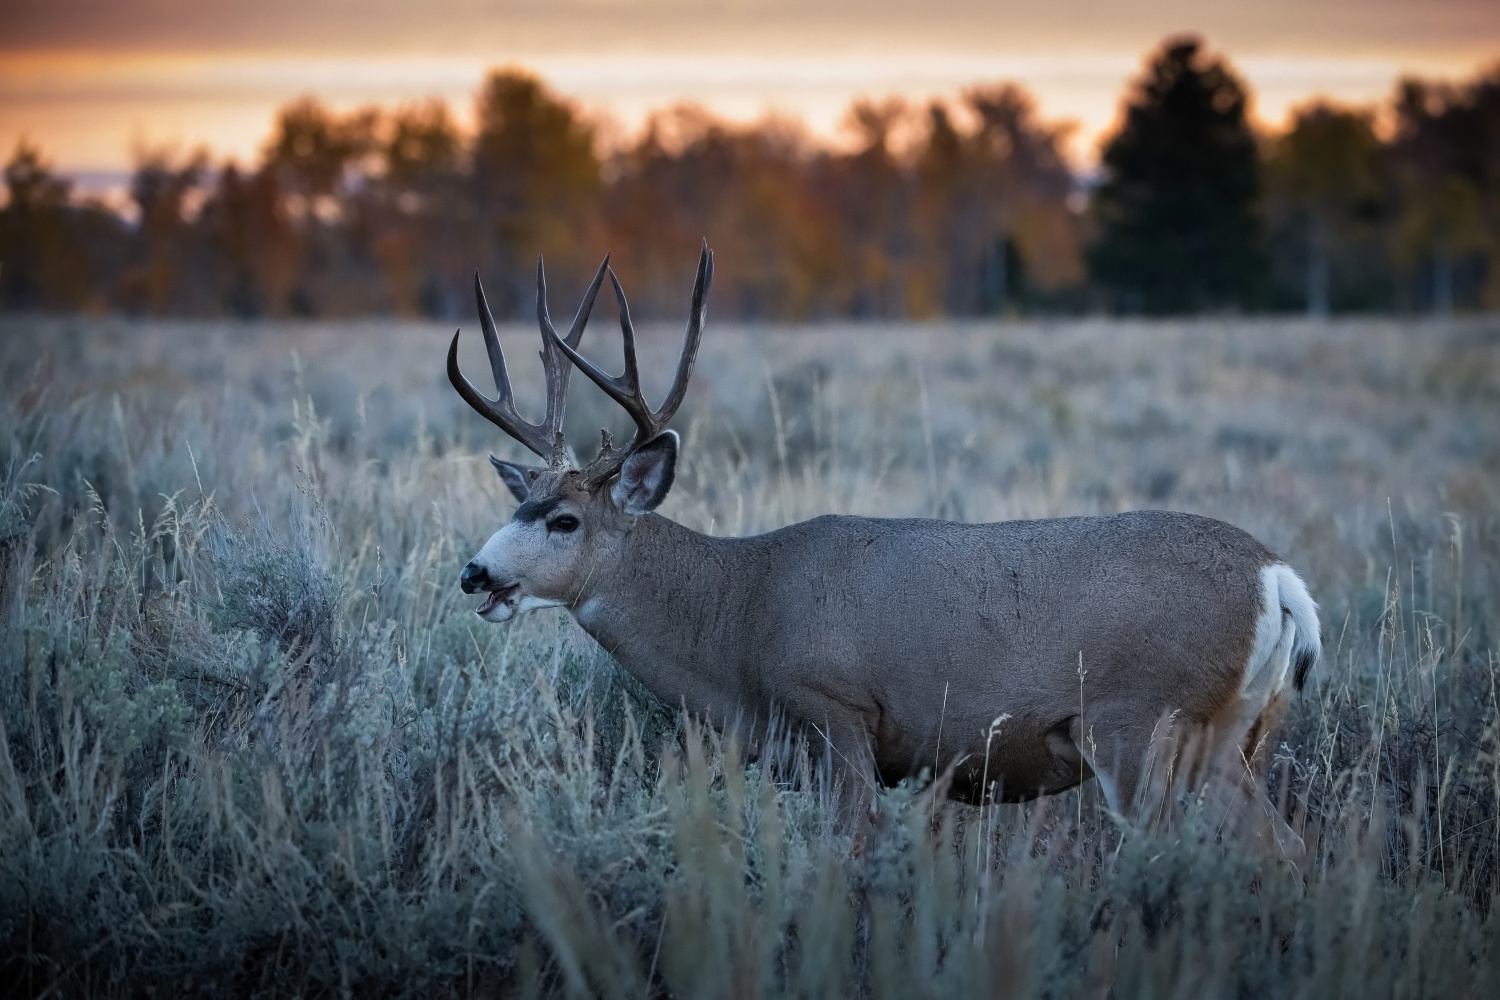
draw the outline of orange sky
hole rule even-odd
[[[1072,154],[1086,164],[1144,54],[1170,32],[1196,31],[1229,57],[1255,88],[1259,118],[1276,124],[1289,107],[1318,94],[1363,103],[1385,97],[1400,74],[1459,77],[1500,60],[1500,1],[1432,0],[1419,4],[1376,0],[1195,0],[1005,2],[842,0],[244,0],[0,0],[0,143],[7,151],[25,134],[66,171],[119,171],[130,166],[134,147],[208,144],[216,153],[253,159],[279,103],[312,92],[340,106],[441,96],[465,113],[486,67],[514,62],[539,71],[557,89],[633,128],[650,108],[690,98],[741,120],[772,109],[801,116],[822,135],[836,136],[842,111],[856,95],[901,93],[914,98],[953,93],[970,83],[1015,79],[1035,92],[1045,117],[1078,122]]]

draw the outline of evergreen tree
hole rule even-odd
[[[1088,258],[1094,278],[1111,293],[1116,306],[1132,312],[1164,313],[1251,307],[1264,286],[1265,264],[1257,215],[1260,169],[1256,140],[1246,120],[1246,88],[1222,60],[1206,56],[1197,38],[1175,38],[1164,43],[1128,103],[1124,125],[1108,143],[1103,156],[1105,179],[1093,201],[1101,233]]]

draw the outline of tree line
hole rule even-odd
[[[1319,101],[1299,109],[1283,132],[1258,135],[1248,115],[1250,93],[1227,61],[1190,37],[1164,42],[1126,97],[1120,126],[1105,142],[1098,176],[1075,176],[1061,153],[1068,127],[1040,120],[1032,97],[1014,84],[976,86],[952,101],[859,100],[847,112],[854,143],[831,149],[787,119],[735,126],[690,105],[655,113],[637,138],[605,151],[597,124],[527,71],[502,68],[485,79],[467,132],[442,102],[338,113],[309,97],[282,108],[258,165],[214,164],[208,154],[143,156],[132,178],[129,215],[75,197],[34,146],[22,140],[6,167],[7,202],[0,212],[0,309],[246,317],[467,314],[472,273],[481,271],[495,312],[522,316],[531,310],[535,255],[544,254],[553,284],[581,287],[607,247],[640,315],[679,315],[699,238],[707,236],[719,254],[714,312],[743,319],[893,318],[1097,310],[1149,314],[1213,311],[1448,311],[1500,308],[1500,68],[1461,84],[1403,80],[1388,107],[1362,110]]]

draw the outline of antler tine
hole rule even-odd
[[[619,281],[611,268],[610,277],[617,299],[625,368],[622,377],[616,383],[622,391],[620,395],[611,394],[626,410],[638,427],[636,443],[646,440],[660,429],[641,391],[634,331],[627,300]]]
[[[498,395],[497,402],[500,407],[509,409],[509,416],[515,416],[512,390],[502,348],[499,341],[497,328],[482,287],[479,273],[476,268],[474,279],[476,305],[486,351]]]
[[[567,386],[571,370],[568,359],[554,347],[554,341],[559,339],[551,322],[547,306],[543,258],[539,254],[537,270],[537,292],[536,309],[543,345],[540,354],[544,369],[547,391],[546,413],[541,431],[549,440],[548,447],[556,451],[556,437],[560,433],[565,412]],[[609,254],[606,254],[580,304],[565,342],[569,346],[577,346],[580,342],[604,276],[608,268]],[[558,455],[546,456],[557,462]]]
[[[713,274],[713,256],[704,238],[692,298],[691,311],[677,370],[673,384],[659,413],[663,414],[662,425],[666,423],[681,405],[694,368],[701,339]]]
[[[478,413],[538,454],[542,454],[537,444],[519,427],[523,422],[514,413],[514,409],[502,403],[485,398],[462,374],[458,364],[457,351],[461,330],[457,330],[451,343],[447,358],[446,370],[451,384],[463,399]]]
[[[612,376],[552,334],[552,343],[565,352],[572,363],[630,415],[637,426],[636,443],[645,441],[659,429],[655,423],[654,416],[641,391],[633,327],[625,294],[613,271],[609,268],[609,275],[618,301],[624,351],[625,369],[621,376]]]
[[[497,390],[497,399],[492,401],[483,396],[462,374],[458,364],[457,349],[461,331],[456,331],[447,356],[447,374],[456,391],[477,412],[537,454],[547,458],[547,444],[537,432],[540,428],[523,420],[516,411],[503,353],[493,319],[486,301],[479,276],[476,270],[475,279],[476,303],[487,352]]]
[[[542,358],[547,386],[547,405],[544,420],[535,424],[522,419],[515,408],[512,389],[496,326],[486,300],[479,275],[475,274],[476,305],[498,397],[492,401],[484,397],[459,370],[457,348],[460,332],[456,331],[448,353],[447,374],[455,389],[472,408],[535,453],[555,464],[563,459],[561,432],[570,367],[566,356],[560,356],[552,345],[560,342],[547,314],[545,280],[542,262],[539,256],[537,280],[537,314],[543,340]],[[579,344],[609,260],[606,255],[580,306],[567,339],[570,344]]]
[[[565,342],[576,349],[579,345],[597,295],[605,275],[609,268],[610,253],[606,253],[589,286],[577,312]]]
[[[590,469],[597,468],[600,475],[609,475],[632,448],[648,440],[664,429],[683,401],[701,340],[707,299],[712,280],[713,256],[704,240],[693,291],[691,312],[682,352],[673,385],[660,409],[653,411],[644,398],[640,385],[634,332],[625,295],[612,269],[608,271],[619,303],[625,366],[622,376],[611,376],[551,332],[549,338],[583,373],[630,415],[637,428],[635,436],[626,448],[616,451],[606,443]]]

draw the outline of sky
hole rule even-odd
[[[6,155],[24,135],[85,188],[116,184],[141,150],[207,147],[216,155],[254,161],[281,103],[311,93],[339,108],[444,97],[464,119],[485,70],[502,64],[528,67],[591,112],[607,115],[627,137],[651,110],[689,99],[740,121],[771,112],[801,117],[817,135],[837,141],[844,111],[855,97],[900,94],[917,101],[1000,79],[1020,82],[1035,94],[1043,119],[1076,123],[1068,150],[1078,166],[1088,168],[1145,56],[1167,35],[1193,31],[1230,59],[1255,91],[1257,119],[1274,127],[1292,107],[1318,96],[1369,104],[1387,97],[1401,74],[1458,79],[1500,62],[1500,3],[1495,0],[1258,0],[1142,0],[1130,4],[1097,0],[928,0],[918,3],[881,0],[139,0],[0,0],[0,146]]]

